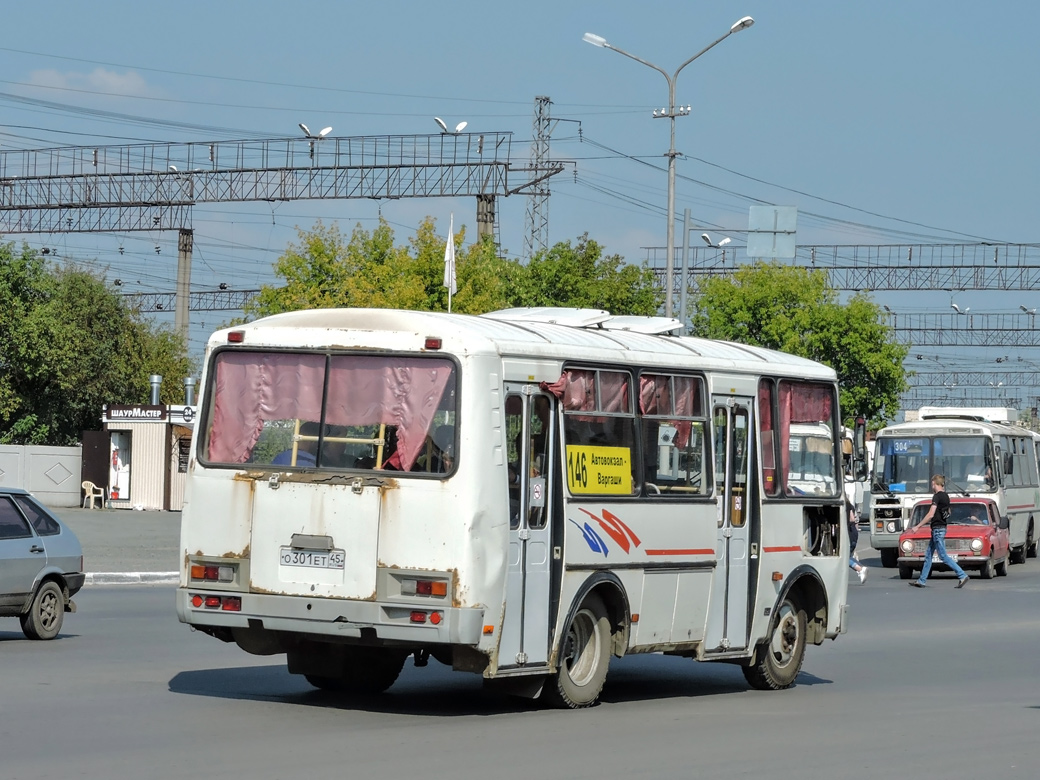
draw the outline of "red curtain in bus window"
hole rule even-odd
[[[432,359],[345,356],[331,360],[326,422],[335,425],[372,425],[380,423],[397,426],[397,448],[387,461],[388,465],[403,471],[411,470],[422,448],[432,421],[453,371],[453,364],[448,360]]]
[[[773,409],[772,403],[773,395],[773,383],[769,380],[761,380],[759,387],[759,432],[762,455],[762,482],[764,491],[768,495],[777,495],[779,488],[779,483],[776,477],[776,460],[774,434],[774,428],[772,419]],[[783,457],[784,473],[789,470],[789,454],[785,448]]]
[[[667,416],[671,415],[692,416],[695,403],[696,380],[690,377],[643,374],[640,378],[639,400],[641,413],[645,415]],[[691,424],[688,420],[669,420],[668,423],[676,428],[675,445],[681,448],[686,446],[689,440]]]
[[[596,407],[594,372],[581,370],[564,370],[559,379],[552,383],[544,382],[540,383],[541,389],[548,391],[561,400],[564,410],[569,411],[594,411]]]
[[[320,355],[244,352],[219,353],[215,366],[213,421],[209,436],[208,458],[213,461],[228,463],[245,463],[263,430],[265,420],[292,419],[319,420],[324,379],[325,357]]]
[[[581,370],[568,369],[553,383],[541,382],[540,387],[561,399],[564,411],[597,411],[631,414],[628,385],[628,375],[620,372]],[[596,397],[597,380],[599,384],[599,404]]]
[[[790,442],[790,427],[792,423],[800,423],[823,422],[831,426],[832,418],[833,389],[826,385],[781,382],[779,386],[780,448],[782,471],[783,491],[788,492],[788,476],[790,468],[789,446]]]
[[[605,412],[631,414],[632,409],[629,398],[629,390],[628,375],[624,373],[607,371],[598,371],[600,402],[600,410]]]

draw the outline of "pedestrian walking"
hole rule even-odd
[[[933,557],[937,557],[958,576],[957,588],[962,588],[967,582],[968,576],[960,566],[946,552],[945,539],[950,513],[950,499],[944,489],[945,485],[945,475],[936,474],[931,480],[933,495],[931,505],[921,524],[931,526],[931,537],[924,554],[924,563],[920,578],[909,583],[911,587],[924,587],[932,567]]]
[[[854,557],[854,552],[858,543],[859,533],[858,518],[855,506],[846,495],[845,501],[848,520],[848,533],[850,541],[849,565],[852,570],[856,572],[859,578],[860,584],[865,584],[867,576],[867,569]]]

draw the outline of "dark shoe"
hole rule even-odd
[[[922,588],[926,587],[926,585],[917,580],[913,580],[908,583],[910,587]]]
[[[966,576],[959,579],[955,587],[959,589],[964,587],[967,583],[969,578]]]

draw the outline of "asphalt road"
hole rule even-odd
[[[97,576],[115,573],[130,575],[127,581],[132,581],[134,574],[146,573],[151,575],[164,574],[170,575],[179,569],[179,540],[180,512],[142,511],[101,509],[59,508],[50,509],[75,532],[83,547],[85,571],[94,576],[87,582],[119,581],[119,578]],[[171,577],[159,578],[166,581]]]
[[[78,597],[80,612],[67,616],[62,636],[50,643],[24,641],[14,619],[0,620],[0,648],[5,670],[0,679],[0,779],[41,778],[211,778],[410,777],[463,779],[745,777],[798,780],[900,776],[955,778],[1033,778],[1039,774],[1035,742],[1040,716],[1036,647],[1040,646],[1040,561],[1011,567],[1010,576],[955,589],[951,575],[939,575],[926,590],[914,590],[865,551],[873,570],[866,586],[850,586],[851,632],[810,652],[795,688],[771,693],[749,690],[738,668],[659,656],[636,656],[615,661],[599,707],[576,712],[550,710],[484,691],[479,678],[432,663],[426,669],[407,666],[398,683],[384,696],[348,700],[317,690],[285,671],[283,657],[254,657],[177,623],[171,586],[91,586]]]

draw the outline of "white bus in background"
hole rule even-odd
[[[424,666],[430,657],[512,692],[578,708],[597,701],[612,656],[657,652],[740,665],[752,687],[777,690],[794,684],[808,643],[821,644],[845,631],[849,549],[843,507],[836,375],[819,363],[759,348],[674,336],[679,321],[567,309],[518,309],[478,316],[358,309],[290,312],[215,333],[208,343],[181,530],[182,571],[176,606],[181,621],[254,654],[286,654],[289,669],[319,688],[372,694],[392,685],[408,656]]]
[[[1037,524],[1040,520],[1040,474],[1038,470],[1038,435],[1022,427],[1006,422],[996,422],[984,419],[986,409],[922,408],[919,420],[889,426],[878,432],[872,473],[870,511],[871,546],[880,551],[882,564],[887,567],[896,567],[899,534],[905,529],[914,504],[931,495],[930,480],[934,474],[946,476],[946,492],[951,495],[991,497],[996,501],[1001,514],[1010,518],[1011,563],[1021,563],[1037,554]]]

